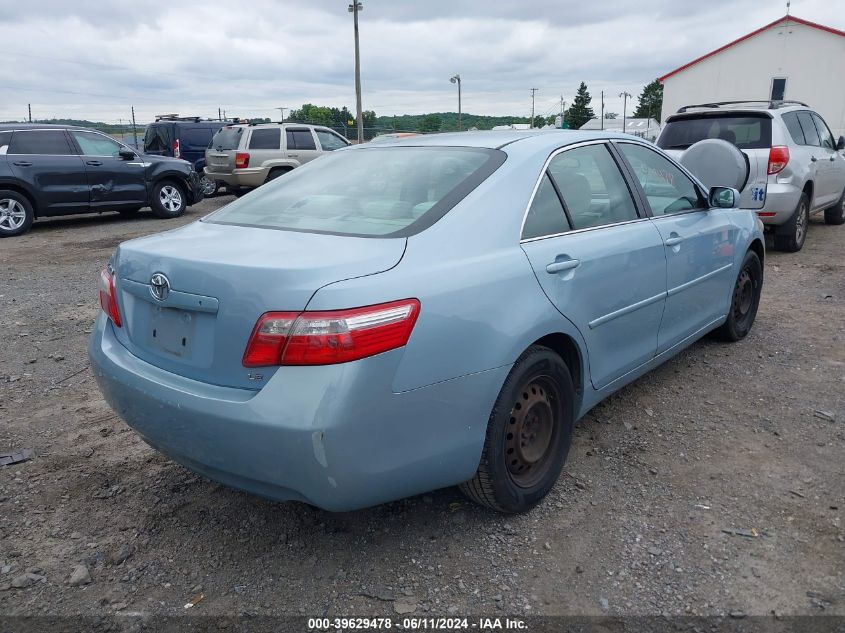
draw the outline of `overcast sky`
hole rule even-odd
[[[352,16],[347,12],[348,0],[249,0],[242,2],[207,0],[1,0],[0,11],[3,39],[0,73],[0,120],[25,118],[29,102],[35,118],[62,117],[110,121],[129,118],[132,104],[139,122],[165,112],[215,117],[219,106],[230,115],[279,118],[278,106],[296,107],[306,102],[355,109]],[[530,88],[537,87],[536,113],[549,114],[558,111],[560,96],[570,102],[580,80],[586,80],[598,112],[599,92],[605,90],[607,110],[621,112],[620,91],[638,95],[646,82],[785,14],[785,2],[780,0],[376,0],[366,0],[360,17],[363,106],[381,115],[457,110],[456,88],[448,80],[455,72],[462,75],[464,113],[530,115]],[[793,0],[791,14],[845,30],[845,0]]]

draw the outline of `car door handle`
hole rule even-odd
[[[552,262],[545,267],[548,274],[555,274],[559,272],[576,268],[580,265],[580,260],[576,259],[567,259],[565,260]]]
[[[291,157],[295,158],[299,156],[299,154],[295,153],[289,153],[287,154],[290,158]]]
[[[679,244],[683,241],[683,237],[675,235],[668,238],[664,242],[666,246],[674,246]]]
[[[12,163],[16,166],[25,167],[27,167],[32,166],[32,162],[24,161],[20,161]]]
[[[90,160],[92,161],[86,161],[86,165],[93,166],[100,166],[103,164],[102,161],[94,160]]]

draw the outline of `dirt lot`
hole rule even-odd
[[[140,441],[105,405],[91,376],[85,348],[97,307],[96,276],[119,241],[179,226],[230,200],[218,197],[190,210],[185,218],[167,222],[149,216],[57,219],[37,223],[29,235],[0,241],[0,332],[0,450],[34,448],[35,459],[0,469],[0,614],[303,614],[308,616],[426,614],[750,614],[845,614],[845,261],[845,227],[829,227],[815,220],[801,254],[768,253],[764,293],[756,325],[748,339],[733,345],[705,340],[612,397],[579,422],[567,469],[547,501],[526,516],[505,517],[474,507],[452,488],[354,513],[330,514],[299,504],[280,504],[227,489],[166,460]],[[85,565],[92,582],[73,586],[69,581],[77,565]],[[204,598],[188,612],[183,606],[201,593]]]

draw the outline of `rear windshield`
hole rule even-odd
[[[771,144],[771,119],[764,115],[721,115],[715,116],[708,115],[699,117],[685,117],[668,122],[658,140],[657,145],[663,149],[684,149],[701,140],[713,138],[727,140],[741,149],[754,149],[769,148]]]
[[[502,164],[506,155],[498,150],[456,147],[402,147],[368,148],[364,149],[342,150],[327,154],[233,202],[204,220],[214,223],[368,237],[402,237],[419,232],[435,222]]]
[[[238,148],[241,136],[244,128],[240,127],[224,127],[217,132],[213,137],[211,141],[210,147],[219,150],[230,150]]]
[[[151,125],[147,127],[144,139],[144,151],[148,153],[155,152],[166,152],[170,150],[171,144],[169,125]]]

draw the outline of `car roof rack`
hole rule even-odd
[[[196,122],[215,122],[226,123],[234,121],[237,122],[238,118],[230,119],[219,119],[203,118],[199,116],[180,116],[177,114],[161,114],[155,116],[155,122],[164,121],[173,121]]]
[[[678,109],[676,113],[684,113],[693,108],[720,108],[724,106],[738,105],[765,104],[768,109],[779,109],[777,108],[793,105],[797,105],[805,107],[810,107],[806,103],[795,100],[738,100],[734,101],[712,102],[708,103],[687,105]]]

